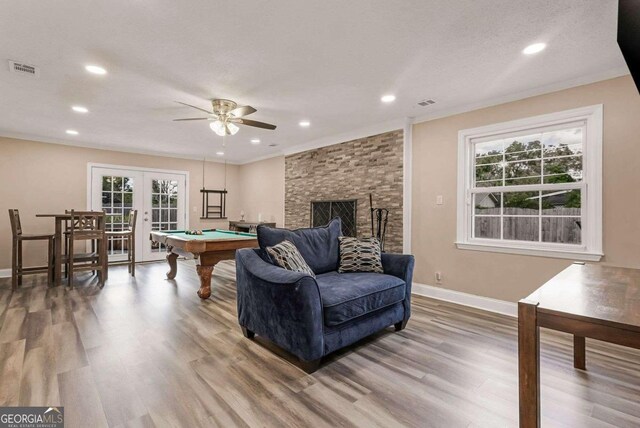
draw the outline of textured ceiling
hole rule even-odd
[[[249,118],[279,125],[275,132],[243,127],[237,135],[226,139],[225,157],[232,162],[244,162],[278,153],[313,141],[402,118],[433,115],[573,82],[595,80],[625,73],[627,69],[615,41],[617,1],[550,0],[384,1],[359,0],[314,2],[294,0],[264,1],[230,1],[192,0],[188,2],[142,0],[74,1],[63,2],[23,0],[2,3],[0,17],[0,59],[6,63],[0,70],[0,135],[124,150],[215,158],[223,143],[203,122],[171,122],[173,118],[198,116],[198,112],[174,103],[175,99],[207,108],[212,97],[229,98],[259,109]],[[41,75],[37,80],[8,72],[8,58],[41,67]],[[523,56],[520,51],[531,42],[547,42],[548,48],[536,56]],[[100,64],[108,70],[108,76],[94,76],[83,71],[86,64]],[[77,104],[90,108],[89,115],[73,113],[69,106]],[[380,96],[391,92],[398,98],[393,104],[381,104]],[[438,102],[426,108],[415,104],[426,97]],[[311,120],[311,127],[304,129],[297,125],[301,119]],[[81,133],[74,137],[64,134],[69,127]],[[260,138],[263,144],[251,146],[250,138]]]

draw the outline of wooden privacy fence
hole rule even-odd
[[[542,210],[542,216],[538,216],[539,211],[533,209],[505,207],[504,214],[500,218],[501,208],[476,208],[476,214],[474,227],[475,231],[474,237],[481,238],[501,239],[501,219],[504,225],[503,240],[539,241],[551,243],[581,244],[580,208],[555,208]],[[542,239],[540,239],[540,220],[542,224]]]

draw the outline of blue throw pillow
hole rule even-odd
[[[316,275],[332,271],[337,271],[339,262],[339,238],[341,235],[341,223],[340,218],[336,217],[327,225],[323,227],[309,228],[304,228],[293,230],[278,228],[273,228],[262,225],[258,226],[257,231],[258,242],[261,249],[265,251],[267,247],[272,247],[286,240],[292,242]]]

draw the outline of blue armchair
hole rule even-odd
[[[323,356],[353,343],[391,325],[398,331],[405,327],[410,316],[411,289],[414,260],[412,255],[382,254],[383,273],[338,273],[339,253],[340,219],[334,219],[326,227],[294,230],[279,229],[259,226],[258,233],[259,249],[241,249],[236,252],[237,298],[239,323],[245,336],[252,339],[255,333],[264,337],[298,357],[303,368],[309,373],[317,369]],[[307,274],[289,271],[272,264],[264,248],[274,245],[286,239],[294,243],[315,274],[316,279]]]

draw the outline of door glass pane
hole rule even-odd
[[[178,180],[161,180],[153,179],[151,185],[152,193],[150,197],[152,202],[151,215],[152,222],[151,224],[152,230],[175,230],[177,227],[177,209],[170,207],[173,206],[177,207],[178,189]],[[165,251],[165,246],[157,243],[151,243],[152,252],[158,252]]]
[[[128,229],[128,217],[130,210],[133,205],[133,197],[134,181],[131,177],[115,176],[103,176],[102,181],[102,204],[101,209],[106,213],[106,231],[119,231]],[[108,240],[108,255],[120,258],[126,256],[128,252],[127,243],[126,239],[111,236]],[[122,193],[125,188],[127,193]]]
[[[122,191],[123,179],[123,177],[113,177],[113,191],[118,191],[118,192]]]

